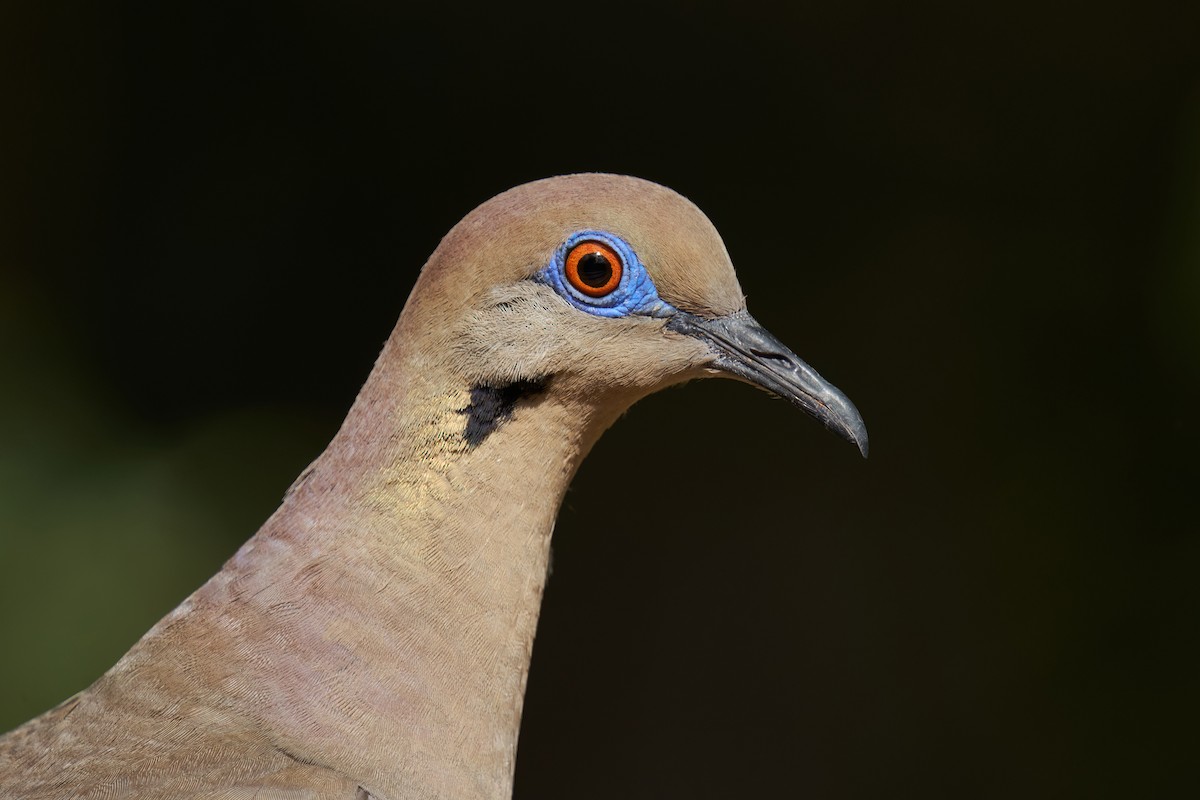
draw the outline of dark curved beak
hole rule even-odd
[[[710,319],[680,311],[673,315],[666,325],[667,329],[704,341],[714,352],[714,366],[780,397],[787,399],[858,447],[864,458],[869,454],[868,437],[864,422],[854,405],[843,393],[823,378],[744,311],[722,317]]]

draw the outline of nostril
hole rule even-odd
[[[792,363],[791,359],[786,355],[775,351],[761,350],[752,347],[749,352],[756,357],[765,361],[771,361],[776,363],[781,366],[786,366],[790,367]]]

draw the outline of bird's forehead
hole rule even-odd
[[[555,251],[571,234],[583,230],[601,230],[623,238],[640,258],[663,300],[678,308],[708,317],[732,313],[744,308],[744,299],[724,244],[711,222],[694,204],[664,186],[625,176],[589,174],[557,177],[519,186],[487,201],[468,215],[448,238],[467,251],[458,255],[479,265],[480,277],[493,283],[517,280],[533,275],[547,264]]]

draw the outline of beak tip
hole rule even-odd
[[[865,460],[869,457],[869,438],[865,423],[859,411],[844,393],[829,385],[820,401],[821,412],[805,409],[824,422],[828,428],[841,435],[844,439],[857,447]]]
[[[857,447],[865,460],[869,457],[869,440],[865,425],[860,418],[855,413],[855,419],[849,424],[837,431],[849,442]]]

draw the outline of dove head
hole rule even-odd
[[[583,173],[524,184],[496,196],[471,212],[447,234],[422,272],[398,329],[400,339],[413,343],[422,368],[470,388],[538,387],[559,397],[620,413],[638,398],[674,383],[703,376],[733,376],[788,399],[867,452],[865,428],[852,403],[750,317],[731,260],[715,227],[694,204],[668,188],[633,177]]]

